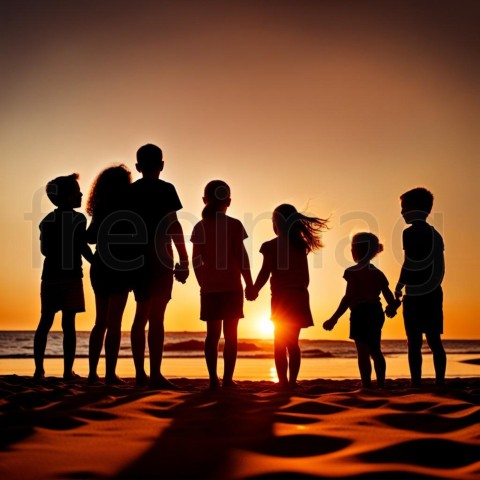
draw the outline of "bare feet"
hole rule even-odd
[[[107,377],[105,377],[105,384],[108,385],[125,385],[127,382],[116,375],[115,376]]]
[[[81,377],[73,371],[69,372],[67,372],[63,374],[63,379],[66,381],[72,381],[80,379]]]
[[[97,373],[90,373],[87,378],[87,383],[91,385],[100,383],[100,379]]]
[[[155,378],[150,378],[149,384],[149,388],[153,389],[168,390],[179,390],[179,387],[172,383],[164,377],[160,376]]]
[[[238,384],[234,381],[232,379],[226,380],[224,379],[222,382],[222,387],[225,388],[238,388]]]
[[[149,378],[144,371],[142,374],[137,375],[135,381],[135,385],[138,387],[144,387],[148,385],[149,383]]]
[[[275,388],[282,391],[287,390],[289,389],[289,385],[288,381],[279,381],[279,382],[275,384]]]
[[[291,390],[298,390],[303,388],[300,384],[295,381],[291,382],[290,380],[288,383],[288,388]]]
[[[215,390],[219,388],[220,386],[220,382],[218,378],[211,378],[209,384],[209,390]]]
[[[33,377],[34,380],[37,381],[41,381],[45,380],[45,374],[44,370],[35,370]]]

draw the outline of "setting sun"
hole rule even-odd
[[[262,317],[258,325],[258,327],[261,333],[268,336],[273,335],[274,330],[274,326],[272,322],[268,316],[263,316],[265,317]]]

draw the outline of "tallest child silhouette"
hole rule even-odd
[[[145,263],[135,277],[133,290],[136,302],[136,311],[131,331],[131,343],[136,372],[136,383],[140,386],[149,383],[151,388],[172,389],[177,388],[161,374],[161,365],[163,353],[164,333],[164,317],[166,308],[171,296],[174,278],[184,284],[189,274],[188,259],[182,228],[175,213],[183,207],[174,186],[158,178],[164,167],[162,150],[156,145],[148,144],[138,148],[136,168],[142,174],[142,178],[134,182],[131,186],[130,194],[131,208],[142,220],[147,232],[147,244],[143,252]],[[145,346],[145,328],[149,322],[148,339],[150,366],[150,377],[149,381],[144,368]],[[172,240],[176,248],[180,263],[174,267]]]

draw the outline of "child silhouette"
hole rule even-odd
[[[313,319],[310,308],[308,287],[309,283],[309,275],[307,259],[308,253],[322,247],[320,236],[321,232],[326,228],[328,221],[320,218],[306,216],[298,212],[293,205],[283,204],[274,209],[272,220],[274,232],[278,235],[273,239],[264,243],[259,251],[263,254],[263,264],[253,287],[246,289],[246,298],[253,301],[269,278],[271,287],[271,318],[274,324],[274,357],[280,387],[296,387],[301,361],[301,352],[298,342],[301,329],[313,326]]]
[[[164,167],[163,152],[157,145],[148,144],[138,148],[136,168],[143,176],[132,184],[130,193],[131,209],[142,221],[147,234],[147,242],[143,254],[145,262],[143,267],[135,274],[134,291],[136,303],[136,311],[131,330],[131,343],[136,373],[136,385],[142,386],[148,383],[152,389],[173,389],[178,388],[161,374],[164,338],[164,318],[167,305],[171,298],[174,278],[184,284],[189,274],[187,253],[182,228],[175,213],[183,207],[174,186],[158,178]],[[148,342],[150,365],[150,379],[146,373],[144,368],[145,348],[145,327],[149,323]],[[179,263],[174,267],[172,240],[179,257]]]
[[[89,338],[89,370],[88,383],[98,382],[97,368],[102,347],[105,339],[105,362],[106,366],[105,383],[111,385],[126,383],[115,374],[121,339],[121,328],[122,318],[131,286],[131,275],[125,262],[129,259],[129,247],[127,243],[122,244],[118,242],[119,235],[130,235],[133,227],[129,222],[126,210],[129,206],[128,195],[131,182],[131,173],[124,164],[107,168],[99,174],[91,188],[87,204],[87,213],[93,217],[87,231],[88,242],[96,245],[96,250],[90,271],[91,283],[95,294],[96,316],[95,323]]]
[[[231,202],[230,188],[223,180],[213,180],[206,185],[203,199],[205,206],[202,212],[202,220],[195,225],[191,237],[193,245],[193,267],[200,288],[201,302],[200,318],[207,323],[207,334],[205,344],[205,356],[210,379],[210,388],[214,389],[220,386],[217,371],[218,346],[223,325],[223,331],[225,340],[223,356],[224,362],[223,387],[234,386],[233,376],[237,354],[237,330],[239,319],[243,317],[243,297],[242,276],[248,289],[252,287],[252,280],[248,256],[243,243],[247,235],[241,222],[227,215],[226,212]]]
[[[44,358],[48,334],[53,324],[56,312],[62,311],[62,320],[64,359],[63,379],[71,380],[78,376],[73,371],[76,347],[75,317],[77,312],[85,311],[83,284],[82,255],[91,262],[93,255],[86,241],[86,217],[73,209],[81,206],[82,195],[78,181],[79,175],[75,173],[70,175],[58,177],[47,183],[46,192],[51,202],[57,207],[44,218],[39,225],[41,250],[45,257],[42,270],[41,293],[41,316],[34,338],[35,379],[43,379],[45,375],[44,366]]]
[[[323,326],[324,330],[332,330],[341,316],[350,308],[350,338],[354,340],[356,345],[359,370],[363,388],[371,388],[371,377],[372,369],[370,356],[373,360],[377,382],[377,387],[383,388],[385,380],[386,364],[381,348],[381,332],[384,321],[384,314],[380,300],[381,292],[388,304],[386,312],[389,317],[394,317],[400,304],[388,286],[388,281],[384,274],[369,262],[384,249],[374,234],[367,232],[361,232],[353,236],[351,249],[353,258],[357,265],[345,269],[344,277],[347,282],[346,292],[337,309],[330,319],[324,322]]]
[[[404,260],[395,292],[396,298],[401,298],[404,286],[406,291],[403,301],[403,310],[404,322],[408,343],[408,357],[412,386],[421,386],[422,368],[422,355],[421,350],[424,332],[429,347],[432,351],[435,374],[435,381],[437,385],[443,385],[445,381],[446,361],[446,354],[441,339],[443,331],[443,291],[441,286],[445,271],[443,237],[426,220],[432,209],[434,196],[430,191],[422,187],[418,187],[408,191],[401,195],[401,213],[406,223],[411,225],[403,233],[402,239],[404,252]]]

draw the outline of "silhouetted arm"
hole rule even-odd
[[[387,308],[385,309],[385,313],[389,318],[393,318],[396,314],[397,310],[401,304],[401,301],[395,297],[393,293],[388,286],[384,286],[381,291],[387,303]]]
[[[343,298],[342,298],[338,307],[334,314],[328,320],[323,323],[323,328],[326,330],[332,330],[333,328],[336,324],[341,316],[346,312],[349,307],[349,299],[346,293]]]
[[[168,232],[171,237],[177,251],[179,258],[179,262],[175,266],[174,275],[176,280],[184,284],[189,275],[189,261],[182,227],[177,217],[176,212],[170,212],[168,215],[168,222],[169,228]]]
[[[271,263],[268,255],[264,255],[263,262],[261,269],[257,276],[256,280],[253,286],[254,290],[258,293],[267,282],[271,274]]]
[[[388,305],[391,305],[396,304],[396,300],[393,293],[388,286],[384,286],[381,291]]]
[[[82,256],[90,263],[92,263],[94,255],[92,251],[90,246],[86,243],[85,244],[82,251]]]
[[[251,289],[253,285],[252,275],[251,274],[250,263],[249,259],[248,254],[244,245],[242,245],[241,268],[241,274],[245,282],[245,287]]]
[[[199,244],[193,243],[192,260],[192,265],[194,270],[195,276],[200,287],[202,286],[202,275],[203,267],[202,252],[202,248]]]
[[[40,243],[40,248],[42,255],[46,256],[50,254],[51,249],[50,248],[51,241],[48,234],[48,229],[43,225],[41,226]]]
[[[405,284],[399,281],[398,281],[396,286],[395,289],[395,297],[396,299],[400,299],[402,297],[403,293],[402,291],[405,285]]]

